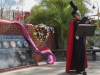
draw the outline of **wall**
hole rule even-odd
[[[55,34],[50,33],[50,35],[48,39],[46,41],[42,42],[38,41],[34,35],[33,34],[33,30],[34,26],[26,25],[25,26],[25,27],[29,33],[31,37],[35,44],[36,44],[37,48],[41,49],[44,45],[47,45],[51,50],[54,49],[55,49],[55,42],[54,44],[55,39],[53,38],[55,38]],[[21,34],[21,32],[18,25],[12,24],[8,24],[4,23],[6,24],[0,23],[0,34]],[[34,58],[36,62],[36,64],[35,64],[24,66],[13,68],[8,69],[4,70],[0,70],[0,72],[4,72],[13,70],[25,68],[29,67],[36,66],[39,64],[37,63],[44,60],[48,57],[44,56],[37,55],[33,50],[33,54],[35,58]]]
[[[51,34],[53,33],[51,32],[47,40],[42,42],[41,42],[36,38],[37,37],[33,35],[33,28],[36,26],[32,25],[25,25],[25,26],[29,33],[31,37],[35,44],[36,44],[37,48],[41,49],[44,45],[47,45],[51,50],[55,49],[55,34]],[[44,56],[37,55],[35,52],[37,62],[39,62],[45,60],[47,58]]]

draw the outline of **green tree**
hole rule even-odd
[[[95,46],[95,43],[98,43],[99,39],[100,41],[100,36],[99,32],[100,30],[98,25],[98,21],[97,21],[93,24],[91,25],[96,26],[95,32],[94,35],[95,36],[87,37],[87,48],[91,48],[91,46]],[[98,32],[98,34],[95,33]]]
[[[96,30],[99,30],[98,22],[97,22],[92,25],[96,26]]]
[[[32,8],[30,17],[28,18],[26,22],[30,20],[30,23],[34,24],[38,24],[42,23],[48,25],[46,26],[51,26],[55,28],[56,32],[56,37],[57,43],[56,43],[59,49],[60,48],[66,48],[67,44],[66,46],[67,40],[69,26],[69,22],[72,20],[71,11],[72,13],[72,9],[69,3],[69,0],[41,0],[40,4],[37,6],[35,6]],[[88,2],[88,0],[80,0],[80,1],[78,0],[74,0],[74,3],[78,6],[80,11],[81,11],[82,15],[86,12],[88,11],[88,10],[85,5],[84,3]]]

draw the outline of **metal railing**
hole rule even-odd
[[[56,57],[57,59],[57,61],[65,61],[66,59],[67,49],[58,49],[56,50],[52,50],[52,51]],[[95,60],[100,60],[100,55],[96,55],[96,52],[100,52],[100,49],[87,49],[87,59],[90,60],[97,61]]]

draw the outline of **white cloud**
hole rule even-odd
[[[30,11],[32,7],[38,4],[38,1],[36,0],[25,0],[25,4],[24,2],[25,5],[23,5],[23,10],[26,11]]]
[[[24,3],[19,6],[17,5],[12,7],[12,9],[17,10],[19,9],[19,11],[30,11],[32,7],[39,4],[38,1],[39,0],[24,0]],[[18,2],[19,2],[19,0],[15,0]]]

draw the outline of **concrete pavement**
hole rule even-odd
[[[63,61],[61,62],[56,62],[55,64],[51,65],[50,64],[46,64],[46,62],[41,62],[40,61],[39,66],[28,68],[18,70],[12,71],[1,73],[0,74],[1,75],[78,75],[74,72],[76,71],[72,71],[68,73],[65,72],[65,64],[67,64]],[[87,75],[100,75],[100,61],[88,61],[88,65],[89,65],[88,69],[86,69],[87,73]]]

